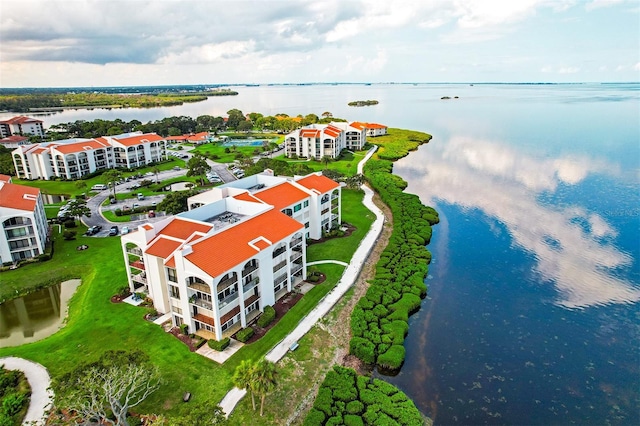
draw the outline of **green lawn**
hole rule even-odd
[[[342,188],[343,221],[352,224],[357,228],[351,236],[331,239],[321,244],[312,244],[307,247],[307,261],[310,262],[321,260],[337,260],[348,262],[355,251],[359,243],[364,236],[375,219],[375,215],[361,203],[365,193],[361,190],[351,190]],[[345,209],[345,205],[350,207]]]
[[[327,275],[327,280],[310,291],[260,340],[243,348],[222,366],[210,360],[188,351],[187,347],[157,326],[144,320],[145,308],[110,303],[110,297],[126,284],[125,271],[120,245],[120,239],[116,237],[99,238],[79,236],[75,241],[56,240],[54,259],[47,262],[28,265],[1,274],[0,294],[13,295],[16,289],[20,290],[73,277],[82,279],[82,283],[70,303],[67,325],[55,334],[41,341],[16,347],[0,349],[0,356],[18,356],[36,361],[47,367],[54,378],[72,369],[80,363],[98,359],[103,352],[116,349],[127,350],[140,349],[147,353],[154,364],[158,366],[164,381],[163,386],[138,408],[139,412],[176,414],[184,391],[192,392],[194,404],[200,401],[219,401],[232,386],[231,379],[235,366],[244,358],[259,359],[289,333],[298,323],[337,282],[345,268],[339,265],[320,265],[319,269]],[[353,252],[373,217],[360,203],[362,193],[343,190],[343,220],[358,225],[358,231],[349,237],[337,239],[324,243],[350,247]],[[89,250],[77,251],[76,246],[87,243]],[[336,256],[335,249],[326,258],[332,259]],[[78,234],[84,233],[85,227],[78,227]]]
[[[215,162],[222,163],[233,163],[236,159],[236,155],[240,153],[247,157],[256,155],[254,152],[257,148],[261,153],[262,151],[260,146],[238,146],[234,148],[229,146],[230,152],[228,153],[225,152],[225,147],[220,144],[210,143],[197,146],[195,149],[189,152],[196,152],[208,156],[214,155],[219,157],[217,158],[212,158]]]

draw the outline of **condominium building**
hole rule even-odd
[[[33,135],[41,137],[44,137],[43,121],[24,116],[17,116],[10,119],[0,121],[0,138],[5,138],[14,135]]]
[[[173,325],[188,324],[189,330],[205,337],[219,340],[246,326],[268,306],[272,305],[306,277],[306,238],[320,238],[323,229],[340,222],[340,185],[319,174],[291,178],[277,177],[267,171],[213,189],[188,199],[189,211],[156,222],[143,225],[136,231],[122,236],[121,241],[131,291],[146,292],[153,299],[155,308],[162,313],[171,313]]]
[[[30,179],[50,179],[54,176],[67,179],[76,179],[99,170],[114,168],[133,168],[159,161],[166,158],[165,148],[166,144],[165,139],[155,133],[145,134],[141,132],[135,132],[114,136],[105,136],[93,139],[77,138],[20,146],[12,152],[16,173],[19,178]]]
[[[13,184],[10,176],[0,175],[0,235],[0,264],[9,263],[38,256],[43,253],[47,239],[48,227],[43,201],[39,189],[21,185]]]
[[[288,158],[296,156],[319,160],[323,157],[337,158],[343,149],[354,151],[363,149],[369,135],[373,137],[386,134],[387,127],[379,124],[355,122],[350,123],[344,122],[332,122],[328,124],[314,124],[303,127],[288,134],[285,138],[285,152]]]
[[[285,136],[285,152],[288,157],[294,156],[318,159],[324,157],[337,158],[343,149],[356,150],[361,150],[366,142],[366,132],[364,128],[355,127],[345,122],[332,122],[329,124],[312,124],[296,130]]]

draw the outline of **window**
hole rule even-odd
[[[177,286],[169,285],[170,295],[172,297],[178,299],[180,299],[179,289]]]
[[[303,204],[303,207],[308,207],[309,205],[309,200],[305,200]]]
[[[302,205],[301,204],[297,204],[296,206],[295,204],[293,211],[296,212],[300,211],[302,207]]]
[[[178,282],[177,273],[176,274],[176,269],[172,268],[167,268],[166,267],[168,280],[174,282]]]
[[[306,222],[305,225],[305,229],[308,229],[310,227],[310,223],[308,222]]]

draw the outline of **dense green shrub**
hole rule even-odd
[[[248,327],[240,330],[236,333],[236,339],[241,342],[244,343],[250,339],[254,334],[255,332],[253,328],[252,327]]]
[[[222,351],[228,347],[230,343],[230,339],[231,338],[227,337],[219,341],[212,339],[208,340],[207,343],[210,348],[213,349],[217,351]]]
[[[326,417],[324,413],[316,408],[312,408],[309,412],[307,416],[304,421],[303,426],[322,426]]]
[[[328,425],[336,425],[340,424],[357,426],[372,425],[424,425],[422,416],[413,403],[405,394],[392,385],[380,380],[357,375],[354,370],[334,365],[333,370],[328,372],[319,390],[313,406],[304,422],[305,426]],[[353,395],[353,400],[349,402],[344,401],[344,394]]]
[[[395,370],[399,369],[402,365],[404,361],[405,355],[405,350],[404,346],[400,345],[393,345],[385,352],[379,354],[377,362],[381,367],[388,369]]]
[[[271,306],[265,306],[264,311],[258,319],[257,322],[258,326],[263,327],[265,327],[269,325],[276,317],[276,313],[275,309]]]

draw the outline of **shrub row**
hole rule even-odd
[[[254,334],[255,332],[253,328],[252,327],[248,327],[240,330],[236,333],[236,339],[241,342],[244,343],[250,339]]]
[[[230,343],[230,338],[228,337],[219,341],[212,339],[207,342],[208,346],[212,349],[216,350],[217,351],[222,351],[228,347]]]
[[[426,296],[427,288],[423,281],[427,274],[431,255],[425,246],[431,239],[431,226],[439,222],[438,214],[433,208],[424,206],[416,195],[405,193],[406,182],[392,174],[392,161],[378,159],[368,162],[365,168],[365,177],[392,211],[394,228],[388,244],[381,256],[376,268],[376,273],[366,294],[358,302],[351,316],[352,338],[350,342],[350,352],[368,364],[376,364],[380,367],[394,370],[400,368],[405,359],[404,339],[408,331],[408,319],[411,314],[420,308],[421,299]],[[393,153],[395,159],[407,154],[407,149],[401,149],[396,140],[393,150],[386,150],[388,158]],[[413,146],[407,142],[406,146]]]
[[[341,424],[354,426],[375,425],[423,425],[424,421],[419,411],[411,400],[401,391],[394,386],[381,380],[360,376],[352,369],[335,366],[327,374],[319,390],[313,406],[304,421],[304,426],[336,425]]]
[[[276,313],[275,309],[271,306],[265,306],[264,311],[258,319],[257,322],[258,326],[263,327],[265,327],[272,323],[271,322],[276,318]]]

